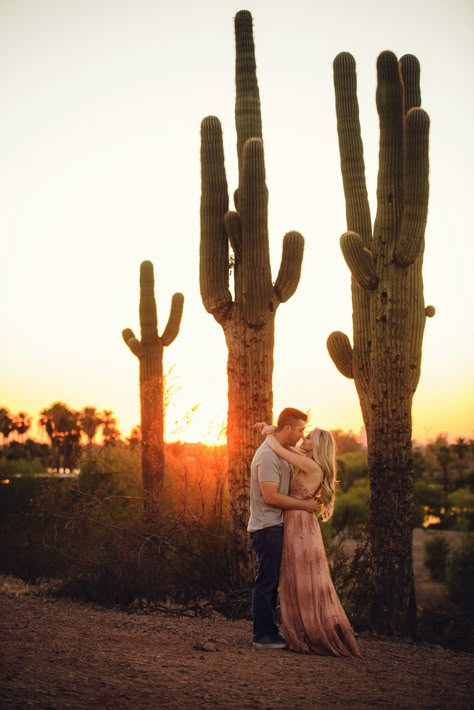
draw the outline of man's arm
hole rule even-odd
[[[318,511],[321,507],[321,503],[311,498],[305,500],[289,496],[279,492],[278,489],[279,484],[271,481],[261,481],[260,486],[265,503],[272,506],[283,509],[298,510],[303,510],[310,513]]]

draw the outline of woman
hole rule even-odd
[[[284,538],[279,590],[283,634],[291,651],[340,656],[361,656],[353,631],[333,586],[319,524],[317,517],[301,510],[285,510],[284,515]],[[275,427],[260,423],[255,426],[267,437],[267,441],[276,454],[293,465],[296,470],[290,484],[290,495],[300,498],[316,497],[322,501],[319,515],[324,522],[333,514],[336,483],[336,452],[334,440],[330,432],[316,428],[303,439],[301,450],[284,448],[271,433]]]

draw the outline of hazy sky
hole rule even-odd
[[[3,296],[0,375],[0,406],[32,414],[60,399],[76,409],[88,405],[114,410],[124,435],[139,421],[138,362],[122,341],[121,330],[130,326],[138,335],[139,265],[145,258],[154,262],[160,335],[167,322],[172,294],[179,290],[186,296],[180,335],[165,351],[164,370],[173,367],[174,404],[167,416],[168,439],[176,438],[176,421],[182,437],[192,440],[214,433],[225,420],[227,407],[226,350],[222,329],[204,309],[199,292],[200,121],[208,114],[218,115],[223,125],[228,184],[232,193],[237,183],[234,113],[234,16],[240,8],[252,11],[266,153],[271,259],[276,278],[284,233],[294,228],[305,236],[305,253],[299,289],[277,313],[274,380],[274,413],[289,405],[311,410],[312,421],[324,427],[360,430],[362,420],[353,382],[339,374],[326,351],[326,338],[332,330],[344,330],[352,338],[350,276],[339,249],[339,237],[345,230],[345,210],[339,164],[331,62],[339,51],[351,51],[357,62],[359,98],[370,202],[375,216],[375,185],[378,162],[378,120],[375,104],[375,60],[382,50],[416,54],[421,64],[422,101],[431,118],[430,201],[424,264],[425,298],[438,312],[426,325],[421,379],[414,401],[414,436],[421,440],[446,431],[452,436],[474,437],[474,328],[472,288],[473,246],[471,206],[474,198],[472,117],[474,113],[474,5],[471,0],[372,1],[258,0],[241,5],[225,0],[0,0],[0,233],[3,245],[0,261],[0,283]],[[194,405],[199,405],[189,429],[181,425]]]

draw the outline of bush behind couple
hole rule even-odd
[[[352,629],[333,586],[319,524],[318,517],[324,521],[330,518],[333,512],[336,486],[336,449],[334,440],[330,432],[316,428],[304,436],[308,416],[298,409],[286,408],[279,415],[276,427],[261,423],[254,425],[266,438],[254,455],[251,466],[249,535],[256,558],[257,571],[252,592],[253,646],[259,649],[288,649],[298,652],[342,656],[361,656]],[[277,624],[277,602],[279,596],[283,636],[279,631]],[[301,441],[300,449],[295,447]]]

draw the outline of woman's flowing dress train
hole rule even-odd
[[[337,595],[331,577],[319,523],[315,516],[300,510],[285,510],[284,541],[279,590],[283,634],[290,650],[298,652],[340,656],[360,656],[360,652],[351,626]],[[306,498],[315,494],[316,490],[310,491],[305,487],[297,474],[292,479],[290,487],[290,496]]]

